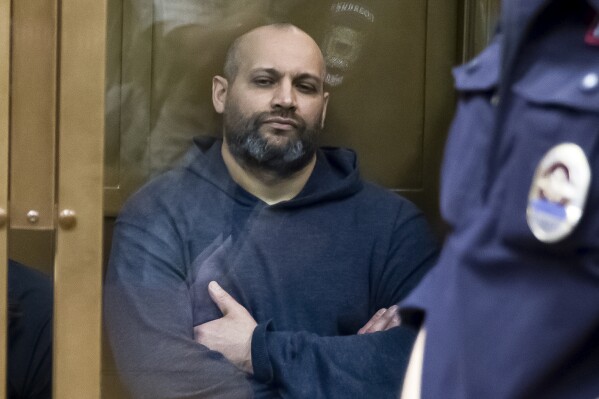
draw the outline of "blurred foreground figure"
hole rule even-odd
[[[461,98],[446,151],[441,201],[442,213],[453,229],[447,240],[437,267],[402,305],[411,308],[401,319],[418,322],[419,309],[423,309],[424,360],[422,373],[406,380],[406,388],[416,380],[416,395],[403,394],[405,398],[418,397],[418,387],[422,398],[599,398],[599,0],[505,0],[502,6],[501,34],[478,58],[455,70],[456,85]],[[419,351],[414,351],[410,368],[417,371]]]

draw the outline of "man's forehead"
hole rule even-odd
[[[273,24],[275,25],[267,25],[256,28],[242,35],[242,42],[250,42],[254,41],[258,42],[281,41],[287,41],[291,40],[295,41],[300,40],[311,44],[316,45],[315,41],[305,32],[298,28],[292,25],[281,24],[281,25]]]
[[[268,69],[283,72],[291,72],[297,74],[312,74],[318,76],[324,75],[324,60],[318,46],[311,37],[299,29],[283,28],[275,28],[267,26],[246,34],[239,46],[238,61],[240,68],[249,71],[260,69]]]

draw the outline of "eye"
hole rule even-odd
[[[253,83],[258,86],[261,87],[267,87],[273,84],[273,79],[268,77],[258,77],[254,79],[253,78]]]
[[[298,86],[297,87],[300,92],[307,93],[316,93],[317,91],[317,89],[315,85],[308,83],[300,83],[296,85]]]

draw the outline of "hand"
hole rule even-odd
[[[364,334],[382,331],[385,331],[389,329],[400,325],[401,321],[400,317],[398,312],[399,308],[397,305],[392,305],[389,309],[383,308],[376,312],[368,322],[359,330],[357,334]]]
[[[251,358],[251,347],[252,335],[257,323],[245,308],[241,305],[214,281],[211,281],[208,286],[209,295],[222,312],[224,317],[194,327],[194,331],[195,341],[207,347],[212,350],[220,352],[231,362],[242,370],[248,373],[253,373],[253,368]]]

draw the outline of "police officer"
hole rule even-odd
[[[454,71],[460,102],[445,153],[441,205],[444,216],[452,228],[437,267],[403,305],[406,311],[401,320],[424,320],[404,387],[404,398],[414,392],[426,398],[599,398],[599,0],[504,0],[502,6],[501,33],[480,56]],[[420,371],[417,360],[423,360]]]

